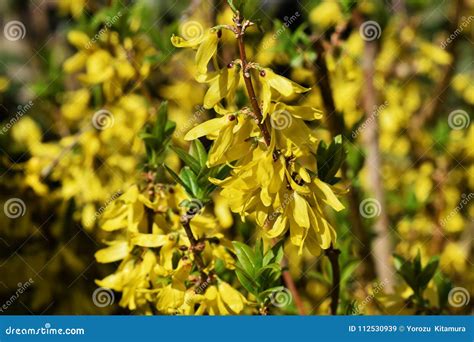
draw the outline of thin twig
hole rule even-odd
[[[300,316],[301,315],[306,315],[306,311],[303,303],[300,296],[289,270],[285,269],[282,273],[283,280],[286,286],[292,295],[295,305]],[[285,256],[282,261],[282,268],[287,268],[288,264],[288,260]]]
[[[266,145],[268,146],[270,145],[271,137],[266,125],[262,120],[263,116],[259,105],[252,82],[251,75],[248,69],[248,64],[244,42],[243,17],[238,13],[235,20],[237,31],[239,52],[242,63],[242,72],[247,91],[251,105],[252,105],[253,111],[257,119],[257,124],[261,131]]]
[[[333,137],[340,135],[345,136],[345,129],[344,118],[336,109],[332,91],[329,73],[325,57],[326,52],[320,37],[313,39],[313,47],[317,53],[317,58],[315,64],[318,82],[317,84],[320,90],[327,121],[328,127]],[[365,261],[366,265],[364,272],[365,278],[372,279],[375,275],[373,271],[374,267],[374,262],[371,254],[369,237],[365,229],[359,213],[360,197],[359,190],[355,187],[351,187],[348,195],[349,209],[349,213],[352,225],[352,228],[357,238],[358,247],[360,259]],[[341,168],[344,179],[349,181],[349,169],[346,161],[344,161]]]
[[[202,258],[201,253],[204,248],[204,244],[197,240],[194,235],[190,226],[191,219],[194,217],[195,213],[189,211],[180,217],[180,221],[190,242],[190,249],[194,256],[194,259],[199,271],[201,274],[202,282],[206,281],[208,277],[205,271],[205,264]]]
[[[339,301],[340,291],[340,268],[338,258],[341,250],[335,249],[332,245],[327,249],[325,250],[325,254],[328,258],[331,264],[332,270],[332,287],[330,292],[331,296],[331,315],[337,315],[337,310]]]
[[[364,88],[362,94],[363,105],[366,116],[366,128],[363,132],[364,141],[367,151],[366,163],[368,172],[368,182],[370,186],[377,204],[380,210],[375,220],[374,229],[376,236],[373,241],[373,249],[375,268],[378,278],[386,280],[386,291],[390,293],[393,289],[394,279],[394,273],[391,261],[391,256],[393,252],[393,248],[390,236],[389,221],[385,203],[385,194],[381,172],[381,161],[379,145],[379,131],[378,118],[372,114],[374,109],[378,108],[377,91],[374,84],[375,68],[375,62],[378,49],[377,41],[365,41],[364,48],[363,68],[364,80]]]

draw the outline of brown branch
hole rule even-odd
[[[263,116],[259,105],[252,82],[251,75],[248,69],[248,64],[243,35],[244,37],[244,31],[243,18],[238,12],[235,18],[236,30],[236,36],[237,34],[239,52],[242,63],[242,72],[243,76],[249,99],[253,109],[253,111],[257,119],[257,124],[261,131],[266,145],[269,146],[271,139],[270,134],[265,123],[262,120]]]
[[[340,250],[333,248],[332,243],[329,248],[325,250],[325,254],[328,258],[331,264],[332,270],[332,287],[330,292],[331,296],[331,315],[337,315],[337,310],[339,301],[340,289],[340,268],[339,264],[338,259],[340,252]]]
[[[286,286],[292,295],[295,305],[300,316],[301,315],[306,315],[306,311],[303,303],[299,294],[298,290],[292,277],[289,270],[285,269],[287,270],[283,270],[282,274],[283,280]],[[287,268],[288,264],[288,260],[285,256],[282,261],[282,268]]]
[[[190,226],[191,219],[192,219],[196,213],[189,211],[180,217],[180,221],[190,242],[190,250],[194,256],[194,260],[198,269],[201,274],[201,282],[207,281],[208,277],[207,273],[205,271],[205,264],[201,255],[202,250],[203,250],[205,245],[201,242],[196,239],[194,235]]]
[[[315,68],[317,75],[318,82],[317,84],[320,90],[329,131],[333,137],[340,135],[344,136],[345,126],[343,117],[336,109],[331,86],[329,73],[325,58],[326,52],[320,37],[313,39],[313,47],[317,54],[317,58],[315,64]],[[365,229],[359,213],[359,206],[361,201],[359,192],[357,188],[351,187],[348,194],[349,213],[353,231],[357,237],[358,251],[360,258],[365,261],[366,266],[363,272],[365,278],[370,279],[374,278],[374,262],[371,254],[369,237]],[[349,170],[346,160],[342,165],[342,175],[346,181],[350,179],[349,174]]]
[[[366,127],[363,133],[364,143],[367,149],[367,155],[366,162],[368,173],[368,180],[375,199],[380,207],[380,212],[375,220],[374,229],[376,236],[373,241],[373,250],[375,266],[376,271],[379,278],[386,280],[388,293],[392,290],[394,282],[394,273],[391,261],[391,256],[393,251],[393,247],[390,239],[389,222],[385,202],[385,195],[382,178],[380,173],[381,167],[381,162],[379,146],[379,131],[378,118],[373,114],[378,105],[377,96],[377,91],[374,84],[375,68],[375,62],[378,46],[376,41],[365,41],[364,48],[363,59],[364,88],[362,93],[364,110],[366,115]]]
[[[433,237],[431,243],[431,253],[434,255],[439,254],[443,249],[445,238],[443,233],[442,220],[442,213],[444,212],[446,205],[445,190],[445,186],[448,176],[448,164],[446,159],[441,157],[436,159],[436,167],[435,171],[432,176],[435,186],[437,196],[434,199],[432,207],[433,211],[434,221],[434,226]]]

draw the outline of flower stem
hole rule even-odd
[[[194,213],[187,212],[186,214],[181,216],[180,221],[190,242],[190,249],[193,254],[196,265],[201,275],[201,282],[207,281],[208,276],[205,271],[205,264],[202,258],[201,253],[204,248],[204,244],[197,240],[194,235],[190,226],[191,219],[194,217]]]
[[[332,275],[333,281],[332,288],[330,293],[331,297],[331,315],[337,315],[337,311],[339,299],[340,289],[340,269],[338,259],[341,250],[335,249],[332,245],[327,249],[325,250],[325,254],[329,259],[332,269]]]
[[[289,270],[284,270],[282,273],[283,280],[286,286],[292,295],[295,305],[300,316],[301,315],[306,315],[306,311],[305,309],[297,288],[293,279],[290,274]],[[288,262],[287,258],[285,256],[282,261],[282,266],[283,268],[287,266]]]
[[[263,117],[255,92],[252,82],[251,75],[247,67],[248,63],[246,55],[244,40],[243,18],[238,11],[235,19],[236,27],[236,34],[238,38],[238,43],[240,58],[242,62],[242,71],[245,84],[250,102],[257,120],[257,124],[261,131],[266,145],[269,146],[271,139],[270,134],[265,123],[262,119]]]

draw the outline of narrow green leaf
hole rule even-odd
[[[246,245],[242,243],[237,241],[232,241],[233,245],[236,250],[236,254],[238,259],[242,264],[244,268],[250,275],[254,276],[256,271],[255,255],[251,248]]]
[[[191,145],[190,154],[199,162],[200,166],[201,169],[205,168],[208,156],[208,155],[203,145],[199,139],[194,139],[196,140],[193,140]]]
[[[258,292],[256,288],[254,287],[252,279],[245,274],[245,273],[238,269],[236,269],[235,271],[238,279],[242,286],[250,293],[256,296],[258,295]]]
[[[200,191],[199,190],[199,186],[197,182],[197,178],[194,172],[187,166],[186,166],[181,169],[180,173],[180,177],[182,181],[186,183],[187,186],[191,189],[192,193],[190,193],[191,196],[198,199],[202,199],[199,195]]]
[[[163,164],[163,165],[173,179],[179,184],[183,186],[188,194],[188,195],[193,196],[193,192],[191,188],[184,182],[181,179],[174,171],[165,164]]]
[[[433,277],[438,267],[439,263],[439,256],[435,256],[430,259],[430,260],[425,267],[419,276],[418,283],[421,289],[425,289],[429,282]]]
[[[191,168],[191,169],[196,175],[200,173],[201,169],[201,167],[199,161],[193,157],[181,148],[175,146],[171,146],[171,148],[185,164]]]

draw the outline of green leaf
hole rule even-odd
[[[429,282],[433,277],[438,267],[439,263],[439,256],[435,256],[430,259],[430,260],[425,267],[419,276],[418,284],[420,288],[425,289]]]
[[[284,244],[284,240],[280,240],[272,247],[272,251],[275,256],[273,260],[274,262],[279,263],[282,261],[284,254],[284,250],[283,248]]]
[[[269,249],[265,255],[262,261],[262,266],[265,266],[271,263],[275,257],[275,255],[272,249]]]
[[[434,280],[437,288],[438,298],[440,308],[445,308],[447,305],[449,293],[451,290],[453,285],[449,279],[444,277],[439,271],[435,275]]]
[[[250,293],[256,296],[258,295],[258,292],[255,286],[255,282],[247,275],[239,269],[236,269],[235,271],[238,279],[242,286]]]
[[[272,263],[262,267],[258,270],[256,274],[256,278],[258,278],[266,271],[270,270],[278,272],[281,274],[282,270],[281,269],[281,265],[276,263]]]
[[[164,139],[164,133],[167,120],[168,106],[168,105],[167,101],[163,101],[160,105],[159,109],[158,110],[156,123],[154,129],[154,133],[159,141],[163,141]]]
[[[191,145],[190,154],[199,162],[200,166],[201,169],[205,169],[208,156],[208,155],[203,145],[199,139],[194,139],[196,140],[193,140]]]
[[[335,184],[338,180],[335,176],[345,159],[345,152],[342,141],[342,135],[337,135],[328,147],[324,141],[321,141],[319,145],[316,152],[318,178],[329,184]]]
[[[163,164],[163,165],[173,179],[179,184],[183,186],[187,193],[191,196],[193,196],[193,192],[191,188],[184,182],[181,179],[174,171],[165,164]]]
[[[419,275],[421,272],[422,271],[421,258],[420,250],[418,249],[417,255],[413,261],[413,268],[414,274]]]
[[[237,241],[232,241],[233,245],[236,251],[237,258],[246,272],[253,277],[254,277],[256,271],[255,266],[255,260],[254,262],[255,257],[253,251],[246,245],[242,243]]]
[[[396,270],[399,271],[404,263],[406,263],[406,260],[401,256],[397,254],[395,254],[393,255],[394,259],[394,265]]]
[[[183,182],[190,188],[192,192],[188,194],[195,198],[200,199],[201,199],[199,188],[196,175],[188,166],[186,166],[181,169],[180,173],[180,177]]]
[[[171,146],[171,148],[185,164],[191,168],[191,169],[196,175],[200,173],[201,169],[201,167],[199,161],[182,149],[178,147],[174,146]]]
[[[264,256],[263,251],[263,241],[262,239],[258,239],[256,242],[254,255],[255,255],[256,268],[258,269],[258,268],[262,267],[263,259]]]

